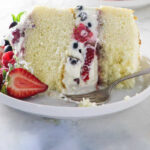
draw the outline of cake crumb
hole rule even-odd
[[[88,98],[83,98],[83,100],[79,103],[79,107],[94,107],[98,105],[94,102],[90,102],[90,99]]]
[[[132,97],[129,96],[126,96],[125,95],[124,100],[128,100]]]

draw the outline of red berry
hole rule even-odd
[[[30,97],[42,92],[46,91],[48,88],[48,86],[47,85],[43,83],[37,78],[32,74],[26,70],[22,68],[17,68],[13,70],[9,73],[9,77],[10,79],[8,83],[7,90],[8,95],[9,95],[16,98],[22,99]]]
[[[95,52],[95,50],[91,48],[87,48],[86,56],[85,59],[84,64],[81,71],[81,76],[84,82],[85,80],[85,83],[88,79],[89,81],[89,76],[90,66],[94,58]]]
[[[89,28],[84,25],[85,24],[80,23],[79,26],[74,28],[74,38],[78,41],[82,43],[83,43],[89,40],[93,35],[93,33],[88,29]]]
[[[17,29],[16,30],[12,32],[13,37],[12,42],[14,44],[18,42],[20,38],[21,34],[20,36],[20,31],[21,30]]]
[[[13,65],[14,65],[15,61],[14,57],[13,59],[14,53],[11,51],[7,51],[9,52],[4,53],[2,57],[2,63],[5,67],[9,67],[8,66],[9,63]]]

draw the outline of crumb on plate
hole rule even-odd
[[[79,103],[79,107],[93,107],[97,106],[95,102],[90,102],[90,99],[88,98],[83,98],[83,100]]]

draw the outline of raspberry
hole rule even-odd
[[[86,56],[83,67],[82,68],[81,72],[81,76],[84,82],[87,82],[85,81],[89,80],[89,74],[91,62],[92,62],[94,58],[95,50],[91,48],[87,48]]]
[[[13,59],[14,53],[11,51],[4,53],[2,57],[2,63],[5,67],[9,67],[8,66],[9,63],[13,65],[14,65],[15,61],[14,57]]]
[[[82,43],[86,42],[86,40],[87,42],[89,38],[90,39],[93,35],[93,33],[88,29],[89,28],[84,25],[85,24],[80,23],[79,26],[74,28],[74,38],[78,41]]]

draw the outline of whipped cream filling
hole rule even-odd
[[[9,40],[10,43],[13,49],[15,60],[16,58],[16,62],[14,66],[15,68],[20,67],[22,67],[28,70],[33,73],[33,70],[29,63],[26,62],[23,57],[24,57],[25,45],[24,46],[25,34],[25,30],[29,28],[34,28],[34,23],[33,25],[32,20],[29,14],[30,14],[30,12],[25,14],[24,14],[21,20],[22,21],[18,23],[15,27],[11,28],[7,34],[5,35],[5,39]]]
[[[89,92],[95,90],[98,80],[98,62],[96,53],[96,49],[98,41],[97,39],[98,35],[98,10],[97,10],[93,8],[84,8],[83,6],[79,6],[75,8],[75,19],[76,17],[75,23],[74,34],[70,44],[69,52],[68,53],[68,57],[65,66],[65,70],[63,82],[66,88],[63,92],[66,93],[72,94],[76,93],[76,94],[80,93]],[[78,34],[79,38],[78,40],[77,36]],[[80,32],[79,36],[78,32]]]

